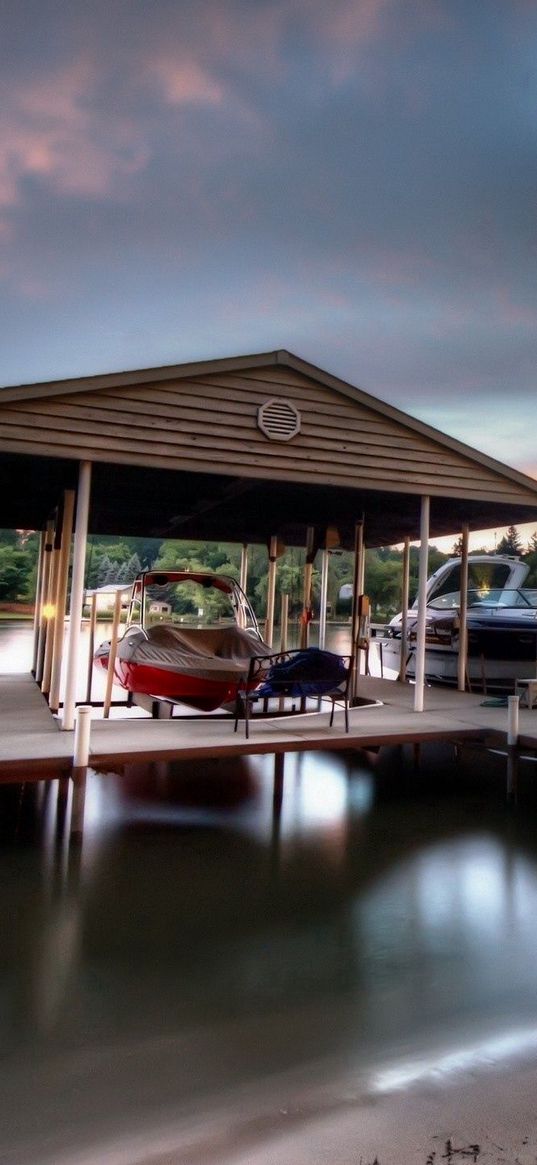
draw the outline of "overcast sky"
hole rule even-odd
[[[0,46],[0,201],[2,384],[11,384],[285,348],[514,466],[537,475],[537,0],[86,0],[4,0]]]

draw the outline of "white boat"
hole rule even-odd
[[[537,674],[537,588],[524,588],[523,584],[529,572],[529,567],[517,557],[501,555],[470,555],[468,561],[468,605],[467,612],[468,650],[467,674],[471,685],[512,690],[516,678],[535,678]],[[449,683],[457,683],[460,621],[460,582],[461,560],[457,558],[444,563],[427,582],[427,597],[425,673],[428,680]],[[400,671],[402,617],[400,613],[390,623],[386,637],[382,640],[383,662],[387,669]],[[415,675],[417,600],[408,613],[408,633],[406,675],[411,678]]]

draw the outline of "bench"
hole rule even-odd
[[[348,705],[353,665],[353,657],[349,655],[343,656],[316,648],[306,648],[276,653],[251,659],[247,675],[239,684],[236,697],[234,729],[236,733],[241,712],[244,718],[245,734],[248,739],[251,713],[255,704],[261,701],[265,715],[269,714],[269,702],[277,699],[279,715],[283,713],[286,700],[300,701],[298,713],[304,712],[307,698],[315,698],[319,704],[324,699],[331,701],[330,727],[333,723],[336,704],[343,706],[345,718],[345,732],[349,731]]]

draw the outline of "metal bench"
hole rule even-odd
[[[254,658],[250,661],[248,673],[237,689],[234,729],[236,733],[242,712],[244,720],[246,738],[248,738],[251,713],[255,704],[261,702],[264,716],[290,714],[285,708],[285,703],[292,702],[292,712],[304,712],[308,698],[316,699],[318,708],[322,700],[329,700],[331,704],[330,727],[333,723],[336,705],[343,706],[345,718],[345,732],[349,731],[348,705],[353,664],[353,655],[342,656],[315,648],[306,648]],[[272,714],[269,710],[270,701],[278,701],[278,710]],[[296,709],[296,700],[300,706]]]

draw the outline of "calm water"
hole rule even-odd
[[[484,1047],[533,1049],[537,1038],[537,804],[532,763],[522,765],[517,806],[506,802],[505,760],[467,752],[456,767],[450,751],[426,749],[419,773],[404,749],[378,754],[307,753],[286,758],[283,771],[268,756],[190,764],[127,765],[120,773],[87,773],[82,844],[69,840],[72,787],[58,781],[0,787],[2,917],[0,1043],[3,1059],[0,1160],[17,1163],[59,1161],[82,1146],[100,1143],[91,1160],[109,1160],[102,1144],[135,1134],[149,1136],[171,1121],[192,1120],[243,1088],[258,1088],[261,1098],[280,1081],[329,1080],[341,1073],[371,1095],[382,1080],[404,1082],[423,1065]]]

